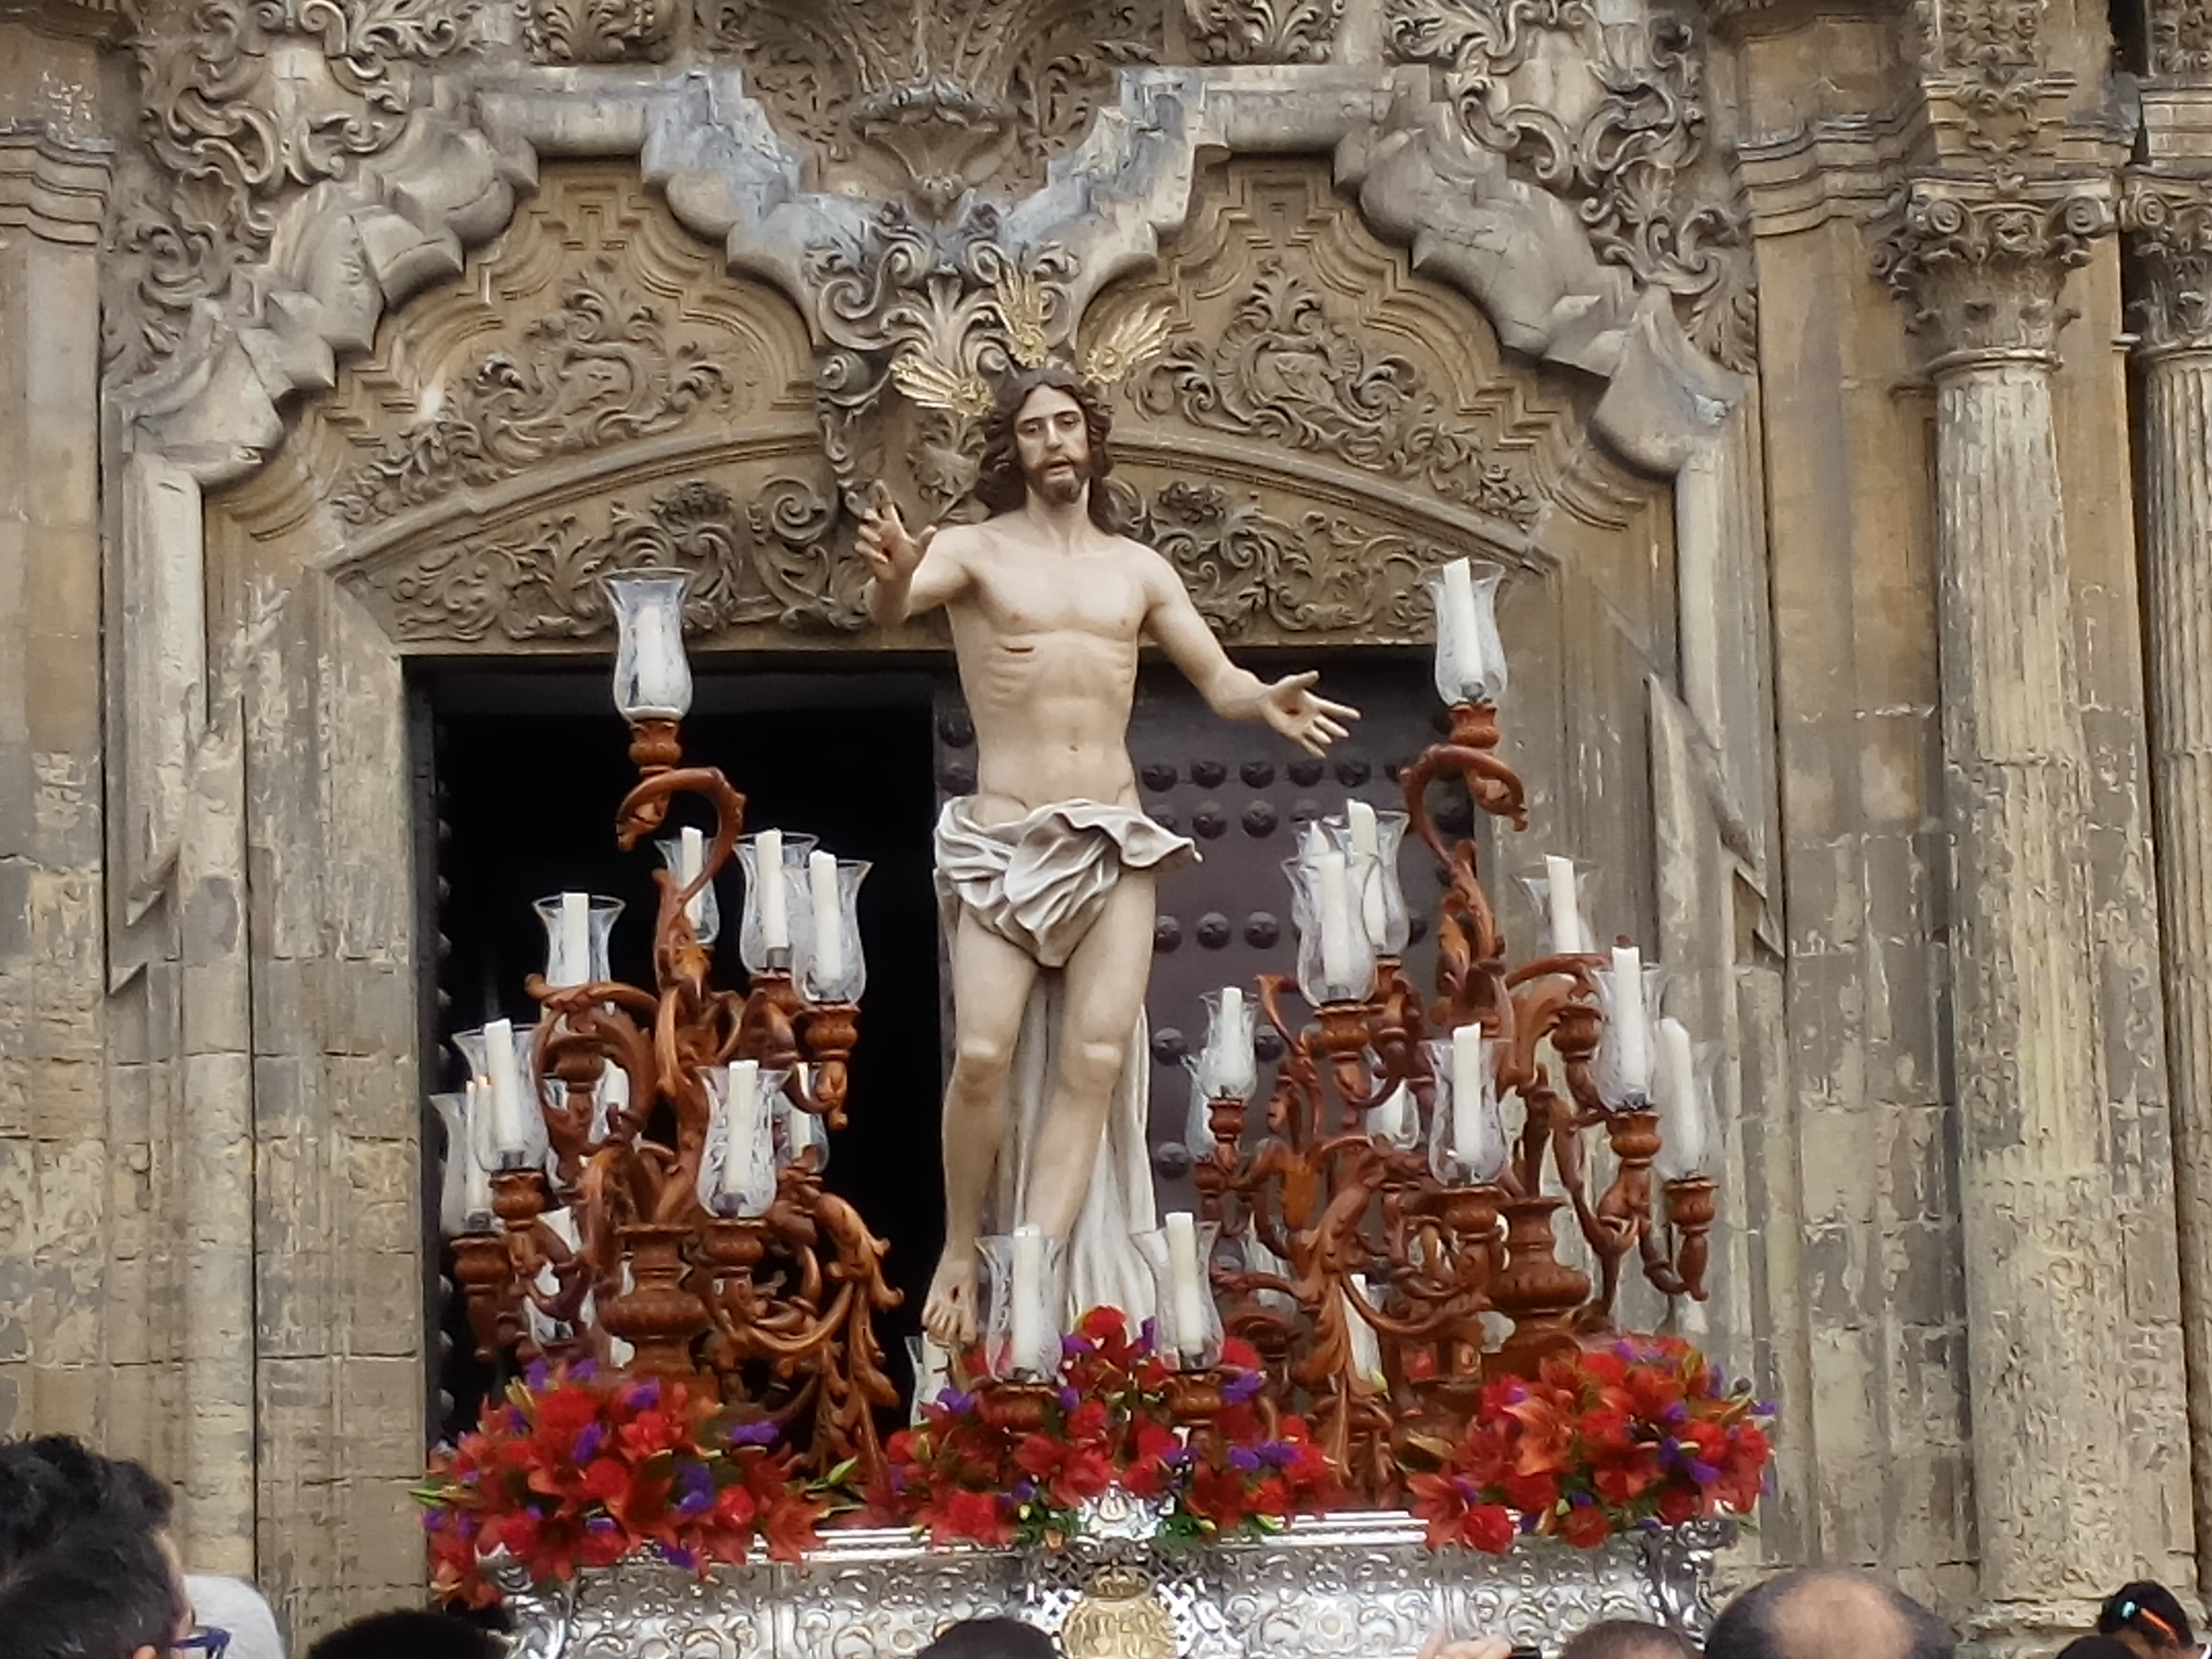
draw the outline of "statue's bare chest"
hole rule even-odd
[[[996,631],[1014,635],[1072,631],[1136,640],[1147,610],[1142,572],[1133,557],[1117,552],[1068,558],[1009,550],[989,559],[976,574],[975,607],[983,620]]]

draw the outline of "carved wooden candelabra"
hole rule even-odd
[[[497,1226],[456,1238],[457,1271],[480,1352],[489,1358],[592,1360],[603,1367],[686,1382],[750,1419],[775,1421],[817,1474],[851,1461],[864,1479],[881,1467],[874,1410],[896,1402],[874,1320],[900,1300],[881,1271],[887,1247],[820,1178],[823,1139],[810,1125],[842,1128],[858,1009],[852,1002],[806,1001],[790,971],[756,972],[744,993],[716,989],[690,908],[733,855],[745,803],[719,769],[684,765],[678,716],[632,713],[631,756],[640,774],[617,814],[617,842],[626,851],[663,823],[673,797],[692,794],[709,805],[716,823],[696,875],[659,872],[651,991],[601,978],[556,987],[534,974],[526,987],[542,1008],[521,1096],[544,1119],[544,1156],[490,1176]],[[780,1082],[780,1098],[758,1104],[790,1123],[764,1202],[712,1206],[702,1196],[702,1170],[728,1137],[714,1085],[725,1068],[748,1060]]]
[[[1655,1224],[1652,1163],[1661,1148],[1658,1114],[1645,1097],[1608,1107],[1593,1072],[1604,1030],[1599,954],[1555,954],[1509,969],[1503,930],[1479,875],[1474,841],[1446,844],[1428,810],[1431,785],[1455,775],[1484,812],[1525,828],[1522,781],[1495,752],[1499,735],[1494,704],[1455,703],[1449,737],[1427,750],[1402,779],[1411,826],[1446,871],[1437,921],[1437,995],[1425,1005],[1393,957],[1380,958],[1368,997],[1322,1002],[1310,1023],[1285,1013],[1291,976],[1263,976],[1259,1003],[1285,1051],[1255,1138],[1241,1095],[1216,1093],[1208,1108],[1213,1146],[1193,1150],[1204,1212],[1245,1255],[1213,1267],[1226,1329],[1251,1341],[1267,1362],[1278,1398],[1304,1409],[1349,1482],[1377,1502],[1395,1501],[1403,1472],[1432,1461],[1460,1437],[1488,1376],[1533,1373],[1546,1357],[1611,1333],[1621,1266],[1631,1254],[1662,1293],[1700,1299],[1715,1185],[1698,1174],[1663,1183],[1672,1251]],[[1425,1037],[1479,1030],[1496,1096],[1521,1103],[1521,1130],[1488,1179],[1449,1178],[1423,1144],[1441,1135],[1443,1078]],[[1598,1269],[1597,1280],[1558,1260],[1553,1228],[1560,1207],[1571,1206]],[[1585,1139],[1602,1133],[1618,1164],[1610,1183],[1592,1200]],[[1501,1346],[1487,1350],[1484,1314],[1511,1322]],[[1413,1129],[1380,1132],[1376,1115],[1394,1106]]]

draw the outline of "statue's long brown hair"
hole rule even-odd
[[[985,445],[973,494],[994,514],[1015,510],[1024,505],[1028,486],[1020,463],[1015,426],[1022,407],[1035,391],[1048,387],[1065,392],[1074,400],[1085,420],[1089,451],[1088,514],[1095,525],[1111,534],[1118,531],[1109,495],[1102,487],[1113,466],[1109,441],[1112,421],[1110,410],[1093,389],[1069,368],[1049,365],[1024,372],[1003,386],[985,425]]]

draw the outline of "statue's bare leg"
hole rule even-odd
[[[1029,1174],[1027,1219],[1049,1235],[1065,1237],[1072,1231],[1092,1180],[1109,1109],[1129,1054],[1131,1037],[1143,1009],[1153,948],[1156,886],[1150,872],[1125,871],[1094,923],[1066,964],[1056,1069],[1037,1133],[1036,1154]]]
[[[981,1232],[983,1209],[1006,1136],[1009,1073],[1027,1000],[1039,972],[1033,957],[962,913],[951,947],[956,1042],[952,1073],[943,1103],[942,1136],[946,1199],[946,1229],[944,1249],[923,1310],[923,1326],[935,1340],[950,1348],[973,1341],[979,1333],[977,1302],[978,1259],[975,1244]]]

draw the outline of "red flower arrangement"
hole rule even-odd
[[[1676,1338],[1635,1337],[1544,1364],[1537,1380],[1503,1380],[1485,1389],[1481,1410],[1443,1468],[1409,1479],[1414,1511],[1427,1523],[1428,1543],[1504,1554],[1522,1533],[1558,1536],[1584,1548],[1638,1527],[1680,1524],[1698,1516],[1748,1514],[1757,1502],[1771,1449],[1764,1430],[1772,1408],[1753,1402],[1747,1383],[1730,1387],[1698,1352]]]
[[[1322,1513],[1341,1498],[1336,1475],[1299,1418],[1275,1415],[1261,1397],[1263,1377],[1256,1352],[1234,1340],[1224,1346],[1222,1406],[1204,1425],[1178,1425],[1168,1405],[1172,1370],[1158,1352],[1149,1323],[1133,1337],[1118,1310],[1093,1309],[1063,1342],[1061,1369],[1042,1405],[1042,1425],[1023,1429],[1009,1420],[1008,1406],[988,1393],[948,1389],[924,1407],[922,1423],[891,1437],[885,1476],[869,1496],[878,1516],[913,1525],[937,1543],[1056,1545],[1081,1530],[1080,1506],[1117,1485],[1133,1497],[1161,1504],[1164,1537],[1206,1538],[1278,1530],[1294,1513]]]
[[[570,1579],[580,1566],[605,1566],[648,1547],[665,1561],[703,1572],[713,1562],[742,1563],[758,1538],[775,1559],[794,1560],[819,1543],[817,1527],[830,1508],[826,1483],[811,1484],[798,1473],[793,1452],[776,1447],[774,1424],[729,1425],[681,1383],[599,1377],[588,1364],[549,1370],[541,1364],[485,1406],[477,1429],[433,1454],[425,1483],[418,1489],[438,1595],[486,1606],[500,1594],[483,1572],[484,1557],[503,1550],[539,1581]]]

